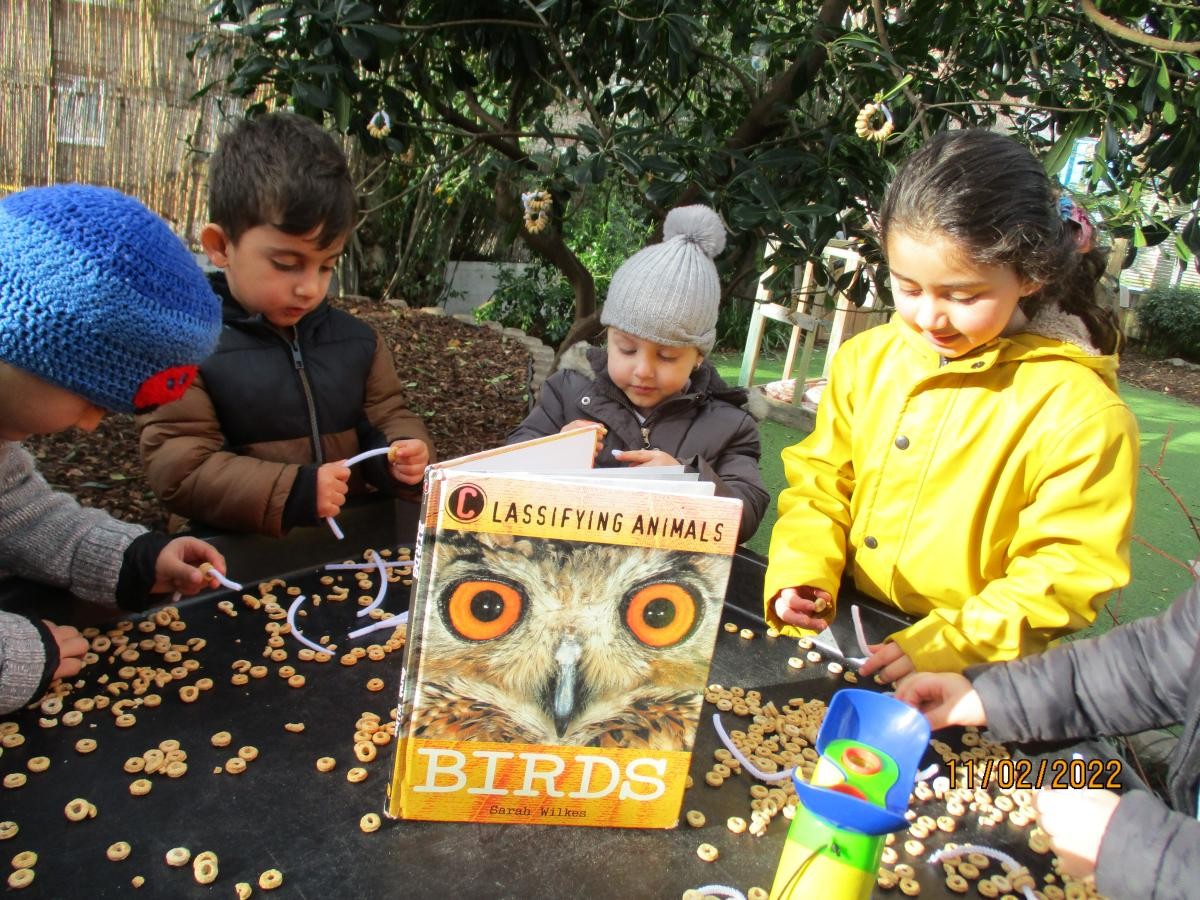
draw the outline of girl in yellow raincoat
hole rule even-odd
[[[856,588],[919,619],[875,647],[860,673],[892,681],[914,670],[958,671],[975,662],[1015,658],[1042,650],[1052,639],[1090,624],[1109,593],[1126,584],[1138,449],[1136,421],[1117,393],[1116,370],[1120,335],[1111,312],[1097,304],[1097,284],[1105,263],[1086,217],[1055,190],[1039,162],[1020,144],[995,132],[969,130],[939,134],[910,158],[887,193],[879,223],[897,312],[889,323],[848,340],[836,355],[811,436],[782,453],[789,487],[781,494],[765,583],[766,618],[787,635],[827,627],[843,576],[852,577]]]

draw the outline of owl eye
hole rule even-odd
[[[654,647],[666,647],[677,643],[690,633],[697,617],[697,604],[690,592],[680,585],[669,583],[656,583],[637,590],[628,600],[625,609],[625,622],[631,633],[642,643]]]
[[[502,582],[488,580],[464,581],[456,586],[447,603],[447,616],[450,627],[459,635],[468,640],[478,641],[491,640],[502,636],[511,630],[520,617],[523,607],[522,595],[514,587]]]

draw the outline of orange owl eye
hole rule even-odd
[[[450,627],[466,640],[480,641],[496,639],[510,631],[520,617],[523,607],[522,596],[514,587],[502,582],[485,580],[463,582],[456,586],[447,603],[447,615]]]
[[[669,583],[657,583],[639,589],[628,601],[625,612],[626,625],[635,637],[644,644],[654,647],[665,647],[677,643],[689,634],[696,620],[697,612],[696,601],[684,587]]]
[[[843,754],[842,762],[846,769],[854,774],[867,776],[876,774],[882,770],[882,764],[878,755],[866,748],[854,747],[848,747]]]

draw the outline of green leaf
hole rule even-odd
[[[1053,145],[1043,162],[1044,168],[1048,175],[1055,176],[1060,172],[1070,156],[1076,141],[1089,133],[1092,126],[1092,115],[1090,113],[1080,115],[1072,121],[1064,132]]]
[[[1140,226],[1134,224],[1134,237],[1133,242],[1135,247],[1139,248],[1143,248],[1147,246],[1146,236]]]
[[[1166,90],[1170,90],[1171,82],[1169,71],[1167,67],[1165,59],[1160,61],[1160,65],[1157,74],[1157,82],[1158,86]]]
[[[1177,118],[1177,111],[1175,105],[1171,100],[1167,100],[1163,105],[1161,112],[1162,119],[1167,124],[1173,124]]]

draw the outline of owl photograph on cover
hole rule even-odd
[[[721,555],[459,531],[442,535],[434,550],[433,583],[428,594],[411,733],[416,738],[675,750],[691,750],[719,620],[730,557]]]

